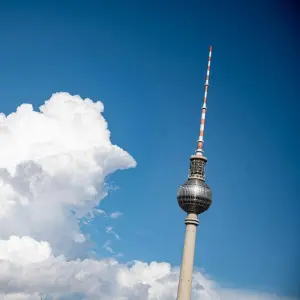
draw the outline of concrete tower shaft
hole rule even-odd
[[[212,52],[212,48],[210,45],[207,72],[205,83],[204,102],[202,108],[200,131],[197,147],[196,154],[190,157],[190,162],[189,175],[187,181],[181,185],[177,194],[178,205],[188,214],[185,220],[186,228],[184,245],[177,296],[177,300],[190,300],[191,296],[193,267],[194,263],[194,256],[196,237],[196,232],[198,224],[199,224],[198,215],[206,211],[210,206],[212,202],[212,193],[205,181],[205,169],[207,158],[203,156],[204,130],[204,126],[207,107],[207,95],[209,82],[210,68]]]
[[[177,300],[190,300],[191,295],[192,283],[192,278],[194,259],[194,252],[196,239],[196,235],[197,227],[199,223],[197,216],[197,214],[193,213],[189,213],[185,221],[186,227],[184,244],[182,260],[179,281],[177,297]]]

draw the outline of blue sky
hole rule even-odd
[[[231,1],[78,1],[3,1],[0,6],[1,112],[10,113],[23,102],[33,103],[36,108],[55,92],[64,91],[104,102],[105,108],[104,114],[112,134],[112,141],[128,151],[137,160],[137,168],[114,174],[109,179],[121,188],[112,193],[101,204],[101,208],[110,212],[119,210],[125,214],[112,224],[123,240],[115,242],[114,247],[126,255],[121,260],[167,261],[174,265],[180,264],[184,233],[184,214],[177,205],[176,192],[187,176],[190,155],[194,152],[198,133],[209,44],[213,45],[213,53],[205,139],[205,153],[208,158],[207,181],[213,192],[213,204],[210,210],[200,217],[195,262],[196,266],[202,268],[217,281],[234,287],[255,289],[299,297],[299,240],[297,236],[300,226],[298,214],[300,208],[297,185],[299,176],[299,142],[297,135],[299,104],[297,90],[299,64],[296,15],[297,7],[292,1]],[[101,247],[105,238],[97,230],[104,225],[106,219],[98,218],[87,230],[99,246],[97,256],[106,256]]]

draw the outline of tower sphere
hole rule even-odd
[[[211,191],[209,187],[203,180],[194,178],[189,178],[179,189],[177,196],[178,204],[185,212],[189,213],[193,213],[200,214],[206,211],[210,206],[212,202],[212,195]]]

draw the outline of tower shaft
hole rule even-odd
[[[189,213],[185,221],[186,227],[184,246],[182,260],[181,268],[178,287],[177,300],[190,300],[191,296],[192,283],[192,279],[194,259],[196,236],[197,227],[199,223],[196,213]]]

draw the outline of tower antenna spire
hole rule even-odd
[[[206,78],[204,86],[205,86],[204,93],[204,97],[202,109],[201,120],[199,137],[197,146],[196,155],[199,156],[203,156],[204,132],[205,119],[207,107],[207,96],[209,84],[210,69],[212,53],[212,46],[210,46],[209,49],[208,64],[207,69]]]

